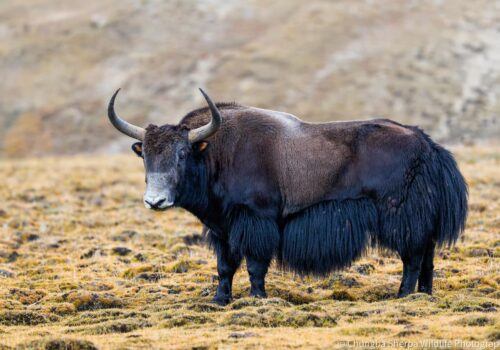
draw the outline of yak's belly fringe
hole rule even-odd
[[[238,207],[231,210],[230,219],[229,246],[232,252],[241,254],[243,256],[250,256],[258,260],[265,261],[270,261],[275,255],[279,246],[279,242],[280,238],[278,224],[272,219],[258,216],[249,209],[245,207]]]
[[[306,209],[289,218],[285,226],[283,233],[280,261],[284,268],[292,270],[303,275],[309,274],[324,275],[332,271],[347,267],[364,253],[371,232],[375,231],[377,227],[377,213],[376,208],[372,201],[367,199],[351,199],[347,200],[324,202]]]

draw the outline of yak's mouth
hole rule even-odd
[[[173,207],[174,206],[167,206],[169,207],[159,208],[147,208],[154,211],[161,212],[165,211]]]

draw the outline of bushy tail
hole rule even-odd
[[[432,147],[432,158],[430,162],[426,162],[427,169],[435,190],[436,209],[435,237],[436,241],[439,246],[450,246],[455,243],[465,228],[468,210],[468,188],[465,180],[458,168],[455,158],[448,150],[437,144],[424,132],[420,129],[415,127],[414,129],[423,135],[426,140]]]
[[[468,189],[464,178],[460,172],[453,156],[450,152],[433,142],[433,147],[435,151],[436,155],[438,167],[437,172],[439,173],[442,185],[437,188],[439,201],[438,205],[437,230],[437,241],[438,245],[451,245],[456,242],[465,227],[468,209]]]

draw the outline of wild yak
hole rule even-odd
[[[467,186],[451,153],[433,141],[419,127],[403,125],[387,119],[317,123],[307,123],[290,114],[231,103],[214,103],[206,93],[200,89],[209,106],[189,112],[177,125],[150,125],[145,129],[129,124],[115,113],[114,104],[118,89],[109,101],[108,114],[111,123],[122,133],[138,140],[131,148],[144,160],[146,176],[145,206],[156,211],[179,206],[195,215],[208,229],[208,239],[216,254],[219,283],[213,302],[224,305],[232,300],[232,278],[245,257],[251,285],[250,296],[266,297],[265,277],[271,262],[274,258],[280,267],[304,275],[324,276],[332,271],[348,267],[371,246],[387,248],[398,253],[403,263],[403,275],[398,296],[403,297],[413,292],[418,280],[418,291],[432,294],[433,260],[436,246],[452,245],[464,229],[467,212]]]

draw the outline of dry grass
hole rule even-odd
[[[209,303],[216,287],[216,266],[213,254],[198,240],[201,227],[195,218],[180,209],[158,214],[145,210],[141,203],[143,172],[141,161],[132,156],[62,158],[0,162],[0,233],[0,348],[94,349],[141,348],[344,348],[347,341],[383,340],[387,341],[452,340],[499,341],[499,261],[500,253],[500,148],[457,148],[461,167],[470,185],[470,215],[466,232],[455,248],[441,250],[436,260],[436,290],[434,296],[415,294],[401,300],[394,299],[403,266],[394,255],[372,253],[347,270],[324,279],[300,278],[273,268],[267,277],[269,300],[248,299],[249,283],[244,269],[236,275],[234,286],[235,302],[224,308]]]

